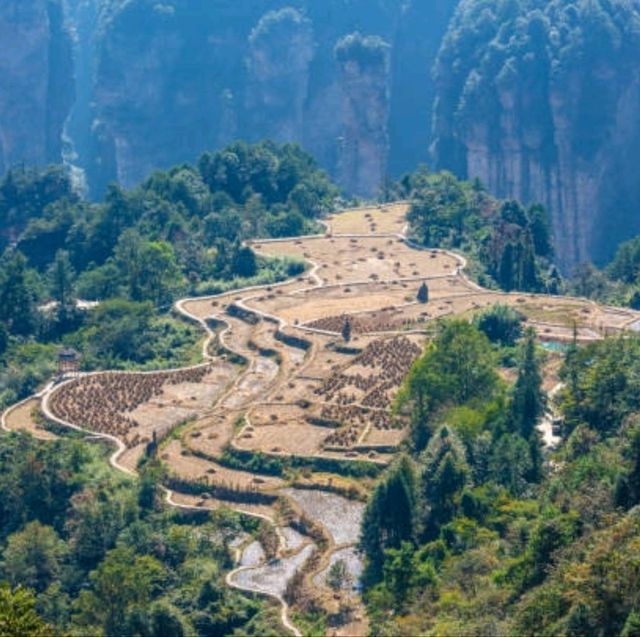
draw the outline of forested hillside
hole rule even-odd
[[[82,351],[85,369],[173,366],[198,361],[198,330],[172,318],[168,311],[179,296],[209,294],[244,285],[273,282],[302,272],[304,263],[289,259],[261,259],[241,243],[247,238],[294,236],[316,229],[315,218],[332,207],[337,190],[308,155],[295,146],[277,146],[269,143],[253,146],[238,143],[220,152],[203,154],[197,167],[186,165],[155,173],[130,192],[112,185],[101,204],[93,204],[79,198],[73,189],[67,170],[56,166],[42,171],[22,169],[9,171],[0,184],[0,221],[4,251],[0,263],[0,355],[2,359],[2,402],[6,404],[29,393],[51,373],[58,346],[62,343]]]
[[[569,346],[560,373],[563,384],[557,399],[564,442],[556,452],[545,448],[536,427],[548,399],[542,390],[543,370],[552,355],[536,347],[533,335],[527,332],[517,350],[515,383],[505,383],[496,372],[513,343],[512,321],[500,311],[492,320],[479,319],[477,328],[465,322],[447,322],[407,378],[396,408],[412,415],[412,437],[405,456],[399,459],[376,489],[367,507],[360,541],[367,558],[365,599],[373,622],[372,634],[433,635],[636,635],[639,623],[636,604],[639,524],[637,508],[639,457],[637,355],[640,345],[636,338],[614,338],[582,348]]]
[[[0,512],[0,630],[7,636],[98,635],[139,635],[159,637],[278,634],[278,615],[272,607],[229,590],[224,583],[224,572],[233,565],[229,542],[244,532],[256,533],[258,525],[253,520],[227,512],[200,515],[173,513],[162,506],[155,478],[150,472],[138,481],[121,479],[108,465],[103,447],[76,441],[38,442],[23,434],[0,437],[0,488],[3,496]]]
[[[471,271],[484,287],[498,287],[506,291],[516,290],[557,294],[562,290],[562,281],[554,262],[553,235],[545,209],[537,204],[526,208],[517,201],[500,201],[489,195],[479,181],[463,182],[446,172],[431,174],[425,171],[418,171],[401,180],[396,186],[394,195],[409,198],[411,205],[407,218],[413,237],[423,246],[459,250],[469,258]]]

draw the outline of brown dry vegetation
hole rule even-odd
[[[213,371],[213,365],[209,364],[194,368],[170,372],[144,373],[106,373],[83,377],[64,384],[53,393],[50,402],[50,410],[57,418],[95,432],[118,436],[130,447],[150,441],[149,437],[143,440],[138,432],[130,436],[131,431],[141,427],[141,414],[136,413],[142,406],[151,404],[153,399],[157,399],[168,391],[168,404],[174,407],[187,407],[187,414],[178,409],[178,417],[193,413],[193,405],[202,401],[202,387],[205,380]]]
[[[34,398],[20,404],[9,412],[6,419],[6,427],[11,431],[27,431],[36,438],[43,440],[54,440],[57,436],[42,426],[43,417],[40,413],[40,400]]]

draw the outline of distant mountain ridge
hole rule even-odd
[[[0,33],[9,44],[0,55],[0,171],[15,163],[40,164],[65,159],[84,169],[92,195],[98,197],[112,180],[131,187],[154,169],[194,160],[203,150],[220,148],[236,138],[300,142],[348,193],[375,198],[389,177],[395,178],[423,163],[468,178],[480,178],[494,195],[541,202],[551,211],[559,261],[566,273],[581,261],[606,262],[619,242],[640,232],[640,183],[633,165],[640,149],[640,4],[635,0],[166,0],[6,0],[0,7]]]

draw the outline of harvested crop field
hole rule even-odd
[[[393,237],[378,237],[350,238],[334,237],[309,239],[300,244],[296,241],[256,244],[256,248],[262,254],[273,256],[286,256],[306,259],[319,265],[317,273],[325,285],[342,285],[368,281],[393,281],[404,278],[412,278],[454,275],[462,262],[453,256],[441,251],[415,251],[401,239]]]
[[[18,406],[9,412],[6,418],[6,426],[9,431],[26,431],[36,438],[43,440],[52,440],[58,437],[43,427],[40,412],[40,400],[34,398],[22,403]]]
[[[251,471],[229,474],[215,466],[230,444],[250,454],[320,456],[345,460],[380,459],[392,454],[405,434],[407,424],[391,415],[390,407],[407,370],[421,351],[437,319],[450,316],[469,317],[498,302],[518,307],[544,340],[562,342],[572,338],[574,321],[581,340],[591,340],[638,322],[640,315],[631,311],[600,307],[586,300],[525,294],[508,294],[480,289],[461,272],[465,259],[440,250],[416,249],[402,238],[407,203],[347,211],[330,217],[326,236],[251,242],[255,250],[265,255],[305,258],[312,265],[306,273],[287,282],[180,302],[177,309],[192,320],[216,319],[208,334],[213,341],[213,363],[189,370],[143,374],[105,374],[80,378],[54,389],[47,402],[56,417],[96,432],[115,435],[128,447],[121,460],[132,470],[153,436],[163,437],[181,423],[189,423],[165,451],[168,466],[184,476],[219,481],[235,478],[243,485],[251,482]],[[429,302],[417,303],[417,291],[424,280],[429,286]],[[348,343],[341,336],[348,319],[352,335]],[[12,415],[32,427],[23,409]],[[204,454],[210,461],[192,454]]]
[[[162,451],[161,458],[171,469],[174,474],[182,479],[214,485],[223,485],[230,488],[235,488],[243,490],[258,490],[263,491],[272,490],[282,486],[283,482],[278,478],[266,476],[259,476],[249,472],[239,471],[231,469],[193,455],[183,448],[179,440],[172,440]]]
[[[409,204],[403,202],[357,209],[330,216],[328,220],[331,230],[335,234],[354,234],[366,232],[382,234],[391,233],[402,233],[406,223],[406,214],[409,209]]]
[[[238,448],[255,451],[263,451],[270,454],[311,456],[318,453],[331,430],[320,427],[314,427],[302,420],[278,424],[269,424],[257,425],[249,432],[245,432],[236,439],[235,444]]]
[[[235,375],[235,367],[224,360],[215,363],[178,371],[150,373],[108,373],[91,375],[71,381],[57,388],[50,397],[49,408],[55,417],[94,432],[119,436],[129,449],[150,442],[154,433],[160,438],[178,424],[187,420],[212,407]]]

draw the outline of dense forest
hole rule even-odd
[[[372,634],[626,635],[637,635],[639,623],[636,601],[638,521],[635,505],[639,503],[638,354],[640,343],[636,338],[613,338],[581,348],[569,346],[560,373],[564,385],[556,401],[563,418],[564,445],[549,455],[535,426],[545,409],[546,395],[542,389],[542,368],[548,354],[536,346],[532,333],[525,333],[517,348],[515,383],[504,383],[497,372],[517,332],[518,317],[493,309],[474,324],[456,321],[446,323],[408,376],[396,408],[412,414],[412,434],[405,453],[388,472],[375,491],[367,507],[360,543],[367,556],[365,596],[373,624]]]
[[[279,237],[303,234],[316,228],[315,219],[333,206],[337,190],[308,155],[293,145],[278,146],[268,143],[253,146],[237,143],[218,153],[203,154],[197,167],[186,165],[153,174],[138,187],[129,191],[113,185],[100,204],[89,203],[76,194],[67,171],[59,166],[43,170],[17,169],[9,171],[0,183],[0,221],[4,251],[0,261],[0,355],[2,363],[1,402],[6,405],[26,395],[51,374],[58,346],[71,346],[82,352],[84,369],[169,367],[198,361],[198,331],[169,314],[173,301],[180,296],[210,294],[241,286],[273,282],[302,272],[305,264],[293,260],[260,258],[242,242],[252,237]]]
[[[618,305],[626,305],[635,309],[640,309],[640,239],[637,237],[621,244],[611,262],[601,270],[589,263],[583,263],[577,267],[571,280],[570,291],[575,294]]]
[[[8,637],[50,637],[60,635],[136,635],[147,637],[163,637],[278,634],[278,616],[274,608],[232,591],[224,584],[224,574],[233,564],[229,542],[241,533],[256,533],[258,526],[252,519],[229,512],[189,515],[170,511],[161,504],[154,474],[149,472],[136,481],[123,478],[107,465],[105,447],[67,438],[54,442],[38,442],[23,434],[0,437],[0,488],[3,496],[0,508],[0,632]]]

